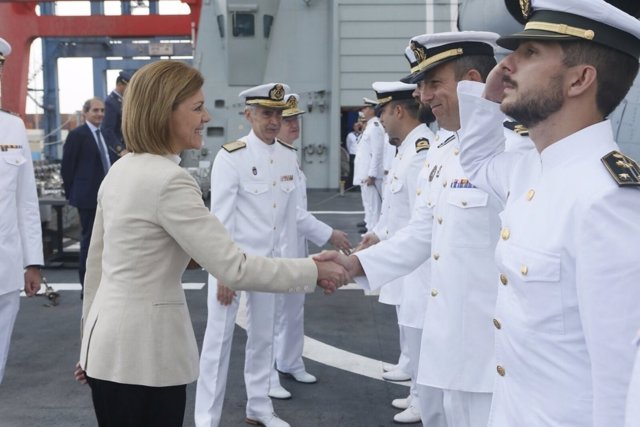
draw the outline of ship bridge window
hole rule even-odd
[[[263,24],[264,36],[265,38],[269,38],[273,23],[274,19],[274,16],[265,14],[263,18]]]
[[[255,36],[255,16],[253,13],[239,12],[234,12],[232,15],[232,19],[233,37],[251,37]]]

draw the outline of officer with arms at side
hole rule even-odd
[[[269,389],[269,397],[288,400],[292,394],[280,384],[278,372],[290,377],[298,382],[309,384],[317,382],[317,378],[306,371],[302,356],[304,344],[304,310],[305,294],[301,293],[276,294],[276,318],[274,342],[274,356],[275,362]],[[283,256],[305,257],[309,255],[307,240],[311,241],[318,246],[322,246],[329,242],[338,250],[348,251],[352,248],[344,231],[333,229],[328,225],[319,220],[307,211],[306,176],[299,167],[296,179],[298,199],[297,214],[297,223],[298,243],[293,253],[287,248]],[[293,147],[293,143],[300,137],[299,116],[306,112],[298,108],[299,95],[293,93],[284,95],[288,107],[282,113],[282,125],[277,137],[279,141]]]
[[[43,263],[41,227],[34,173],[29,145],[25,128],[21,118],[0,109],[0,213],[0,228],[2,235],[0,242],[0,384],[2,381],[9,350],[11,336],[20,304],[20,288],[24,288],[26,294],[33,297],[40,288],[41,282],[40,267]],[[0,38],[0,81],[4,62],[11,52],[11,47],[4,39]]]
[[[602,0],[518,1],[517,16],[526,23],[523,31],[498,39],[498,44],[513,51],[493,70],[485,86],[462,82],[458,88],[464,134],[462,138],[462,166],[475,184],[506,201],[496,259],[499,271],[496,317],[496,350],[495,387],[489,426],[494,427],[520,426],[623,427],[626,396],[634,355],[631,343],[640,322],[640,291],[636,278],[640,276],[637,248],[640,241],[640,170],[636,162],[620,153],[607,118],[625,96],[637,75],[640,52],[640,21]],[[498,131],[504,112],[527,126],[536,148],[515,161],[502,155],[503,139]]]

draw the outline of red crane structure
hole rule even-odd
[[[196,34],[201,10],[201,0],[180,0],[190,7],[190,15],[101,15],[79,16],[57,16],[53,15],[39,16],[36,12],[36,7],[40,2],[25,0],[0,1],[0,35],[12,45],[12,54],[5,64],[1,97],[3,108],[16,112],[24,117],[26,104],[30,46],[37,37],[133,37],[191,36]]]

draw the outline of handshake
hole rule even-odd
[[[350,282],[354,277],[365,274],[358,259],[355,255],[349,255],[333,250],[330,251],[324,251],[312,257],[316,264],[318,271],[318,279],[317,284],[323,289],[325,294],[331,294],[338,288]]]

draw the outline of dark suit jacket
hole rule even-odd
[[[105,100],[105,115],[101,127],[107,146],[116,153],[125,147],[121,126],[122,126],[122,98],[117,95],[112,91]]]
[[[63,148],[63,154],[61,172],[64,184],[65,195],[71,205],[81,209],[95,209],[97,202],[97,193],[105,174],[95,139],[86,123],[69,132]],[[109,151],[112,165],[118,157]]]

